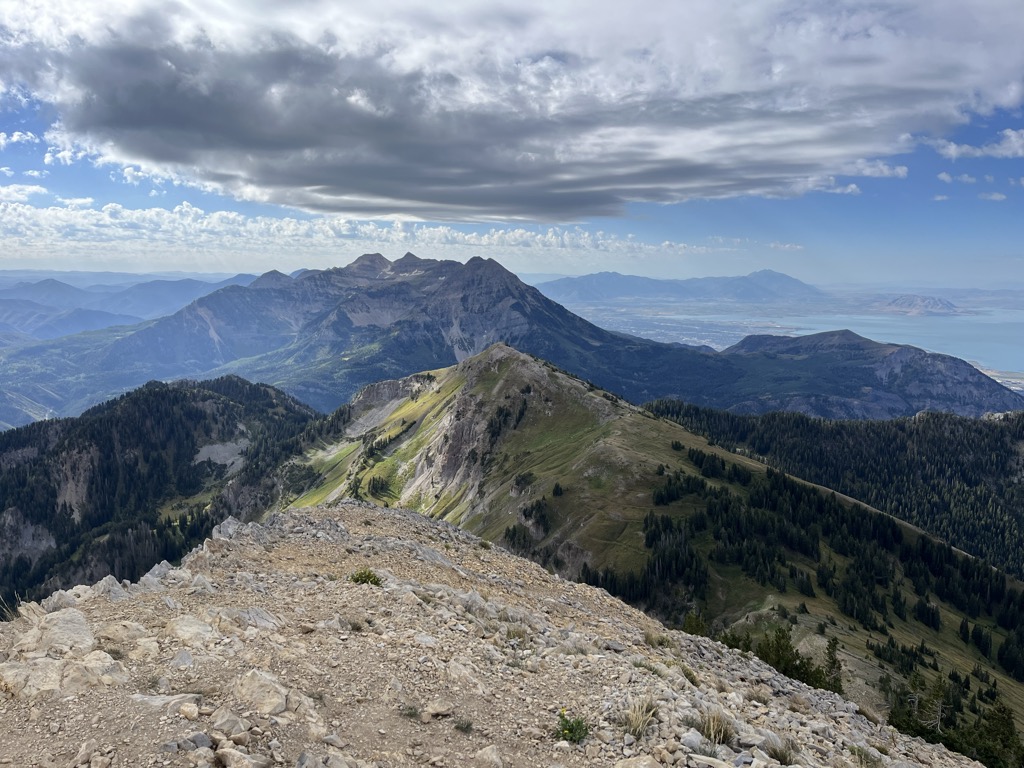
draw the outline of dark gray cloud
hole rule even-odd
[[[518,3],[514,9],[459,3],[430,10],[392,0],[366,11],[336,15],[331,4],[224,5],[217,17],[202,16],[190,5],[141,3],[130,13],[107,9],[62,26],[12,11],[0,16],[0,76],[5,87],[53,106],[60,119],[47,138],[57,151],[205,184],[242,198],[355,216],[411,216],[434,220],[570,220],[617,213],[630,201],[670,202],[692,198],[798,194],[812,190],[846,190],[850,177],[906,175],[872,161],[912,148],[912,136],[950,126],[967,110],[1020,105],[1024,60],[1016,2],[994,2],[965,25],[961,7],[943,2],[882,4],[779,2],[770,4],[656,3],[633,19],[616,6]],[[64,11],[60,0],[52,0],[54,17]]]

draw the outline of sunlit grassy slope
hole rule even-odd
[[[406,506],[459,525],[495,543],[503,543],[506,530],[516,524],[529,528],[535,552],[571,576],[585,559],[592,568],[610,567],[622,572],[639,570],[647,560],[642,521],[650,511],[684,518],[700,508],[699,501],[685,499],[655,508],[651,494],[664,480],[657,467],[700,474],[686,454],[691,446],[761,474],[765,466],[712,445],[672,422],[664,421],[544,362],[499,345],[456,366],[368,387],[353,402],[352,418],[342,439],[317,446],[304,457],[323,479],[291,504],[299,507],[353,494],[379,503]],[[849,693],[879,710],[885,702],[877,690],[880,674],[900,675],[868,653],[865,641],[886,642],[887,636],[870,632],[842,613],[835,601],[818,588],[814,597],[802,596],[791,583],[785,592],[746,577],[736,565],[720,565],[708,558],[712,584],[705,601],[692,605],[712,623],[758,634],[781,621],[778,605],[795,618],[792,637],[812,656],[823,652],[826,637],[818,633],[820,623],[842,642]],[[955,669],[968,676],[977,663],[994,675],[1003,698],[1019,713],[1024,712],[1024,692],[956,634],[962,614],[941,602],[942,628],[937,632],[912,619],[891,618],[889,632],[900,645],[917,646],[924,641],[940,669],[921,668],[925,681]],[[546,504],[547,526],[526,513],[541,499]],[[715,544],[707,531],[694,544],[706,558]],[[817,564],[794,556],[791,561],[812,574]],[[1004,632],[983,621],[998,648]],[[908,582],[903,589],[908,605],[917,600]],[[910,526],[902,526],[907,539],[922,535]],[[736,484],[729,490],[742,496],[748,491]],[[845,559],[831,555],[841,568]]]

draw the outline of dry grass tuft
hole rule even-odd
[[[656,718],[658,711],[657,705],[650,695],[645,695],[644,697],[631,699],[628,707],[621,717],[621,722],[626,732],[632,735],[638,740],[642,738],[644,734]]]

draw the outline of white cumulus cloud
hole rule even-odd
[[[5,132],[0,132],[0,151],[4,150],[8,145],[22,143],[35,143],[39,141],[39,138],[30,132],[15,131],[9,135]]]
[[[943,157],[950,159],[987,157],[1000,158],[1024,158],[1024,130],[1004,129],[1000,134],[1000,139],[995,142],[980,146],[974,146],[943,140],[933,142],[937,150]]]
[[[29,185],[13,184],[11,185],[0,185],[0,202],[27,202],[31,196],[48,194],[48,189],[37,185]]]
[[[721,247],[679,242],[644,243],[630,236],[619,236],[580,227],[544,227],[496,226],[476,231],[464,231],[448,225],[356,220],[331,215],[306,218],[249,216],[229,211],[207,211],[186,202],[169,210],[162,208],[130,208],[115,203],[96,207],[92,198],[56,198],[59,204],[45,207],[27,204],[28,195],[45,193],[42,188],[22,188],[0,187],[0,207],[0,235],[8,255],[26,262],[58,252],[108,268],[138,263],[142,248],[148,262],[207,271],[240,263],[250,264],[249,270],[337,265],[365,252],[384,251],[394,254],[417,250],[432,257],[465,260],[475,255],[499,256],[511,263],[532,263],[532,271],[542,271],[556,261],[561,269],[591,270],[596,264],[665,262],[725,250]],[[800,246],[772,245],[795,250]],[[67,233],[74,233],[74,241],[66,240]]]

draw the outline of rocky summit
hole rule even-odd
[[[349,502],[272,516],[263,524],[226,521],[176,568],[164,562],[134,584],[108,578],[17,607],[17,618],[0,626],[0,765],[104,768],[108,766],[275,766],[354,768],[419,765],[500,767],[613,766],[620,768],[759,766],[962,766],[979,764],[876,723],[839,696],[794,682],[753,657],[704,638],[673,631],[597,589],[566,581],[454,527],[409,512]]]

